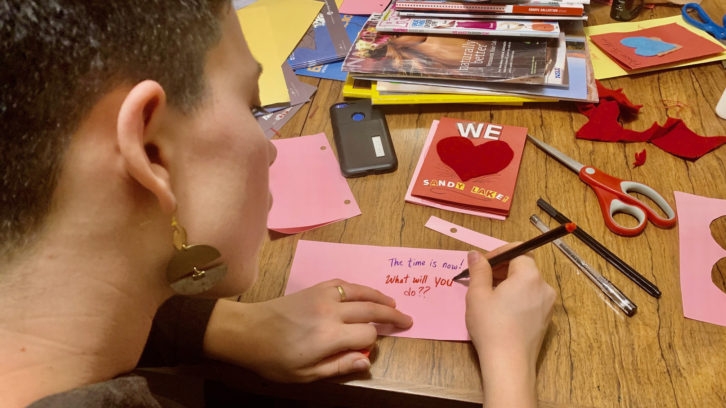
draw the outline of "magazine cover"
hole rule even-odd
[[[527,38],[473,38],[469,36],[430,35],[424,34],[399,34],[381,33],[375,30],[382,14],[372,14],[359,34],[344,61],[343,70],[355,76],[409,77],[444,77],[452,79],[525,81],[530,82],[537,77],[542,83],[546,74],[547,56],[547,39]]]
[[[336,61],[304,68],[295,69],[295,73],[298,75],[335,80],[344,82],[348,74],[342,70],[343,59],[347,53],[350,47],[348,47],[342,58]],[[368,16],[342,14],[340,16],[348,36],[350,45],[355,39],[367,20]]]
[[[288,58],[288,62],[293,69],[297,69],[319,65],[343,59],[351,46],[351,42],[334,0],[325,0],[323,7],[311,26]]]
[[[578,2],[551,0],[532,0],[510,4],[470,2],[418,0],[396,0],[395,5],[396,10],[420,11],[458,12],[479,13],[515,14],[538,15],[581,16],[585,13],[583,2]]]
[[[528,128],[522,127],[470,121],[445,117],[440,120],[430,143],[420,156],[420,169],[412,182],[411,195],[470,209],[507,216],[511,207]]]
[[[519,36],[549,38],[557,38],[560,32],[558,21],[505,20],[456,19],[448,18],[426,18],[404,17],[393,8],[389,8],[383,14],[377,25],[377,32],[392,32],[438,34],[448,34],[482,36]]]
[[[457,13],[421,11],[397,10],[398,14],[403,17],[438,18],[444,19],[448,18],[461,19],[496,20],[502,19],[505,20],[525,20],[530,21],[536,18],[539,21],[587,21],[589,15],[585,14],[578,16],[539,15],[535,16],[521,14],[502,14],[480,13]]]
[[[547,65],[545,71],[545,78],[540,84],[552,86],[556,86],[567,87],[569,84],[569,76],[567,58],[567,47],[566,34],[561,31],[557,39],[550,39],[548,43],[547,54]]]

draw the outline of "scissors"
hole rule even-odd
[[[721,25],[720,26],[712,20],[699,4],[695,3],[687,3],[682,8],[681,12],[683,17],[686,22],[710,34],[723,43],[726,43],[726,15],[723,16]],[[698,17],[698,18],[692,17],[688,12],[692,10],[695,11]]]
[[[634,236],[640,234],[646,226],[646,221],[649,220],[658,227],[669,228],[676,224],[676,216],[675,212],[661,195],[650,187],[637,182],[618,179],[591,166],[586,166],[567,156],[553,147],[528,134],[528,139],[534,144],[574,172],[578,174],[581,180],[592,188],[597,196],[606,225],[609,229],[617,234],[625,236]],[[627,227],[618,223],[612,216],[618,213],[622,213],[630,215],[637,220],[637,225],[633,227]],[[665,218],[652,209],[649,205],[630,194],[632,192],[641,194],[656,204],[666,216]]]

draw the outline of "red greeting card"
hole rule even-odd
[[[428,149],[422,152],[420,170],[412,182],[411,195],[421,197],[471,210],[480,211],[507,216],[510,210],[523,150],[528,129],[521,127],[469,121],[451,118],[442,118],[439,122]]]
[[[685,28],[675,23],[627,32],[616,32],[594,35],[590,37],[593,43],[595,44],[626,70],[634,70],[662,65],[673,64],[717,54],[724,51],[724,47],[699,36]]]

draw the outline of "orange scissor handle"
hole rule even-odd
[[[585,166],[579,170],[579,178],[592,188],[597,196],[606,225],[611,231],[624,236],[635,236],[642,232],[646,225],[647,219],[658,227],[667,228],[673,227],[676,223],[676,213],[663,197],[652,188],[638,182],[626,181],[613,177],[591,166]],[[618,213],[622,213],[630,215],[637,220],[637,226],[629,228],[619,224],[613,216]],[[641,194],[656,204],[665,215],[664,217],[654,210],[646,203],[631,195],[631,192]]]

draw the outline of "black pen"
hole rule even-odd
[[[627,316],[631,317],[637,312],[637,306],[612,283],[608,280],[576,254],[574,250],[561,240],[553,240],[553,244],[559,248],[602,292],[611,301],[623,311]],[[535,215],[531,215],[530,220],[541,232],[545,232],[550,229]]]
[[[529,240],[508,250],[498,254],[488,259],[490,266],[493,267],[503,262],[508,261],[516,257],[524,254],[532,250],[566,235],[578,229],[575,223],[569,222],[561,225]],[[463,279],[469,277],[469,269],[467,268],[453,278],[453,280]]]
[[[573,233],[581,240],[644,290],[653,297],[659,298],[661,293],[657,286],[648,280],[629,265],[596,240],[585,231],[579,228]],[[571,222],[571,220],[557,210],[551,205],[541,198],[537,202],[538,206],[558,222],[561,223]]]

